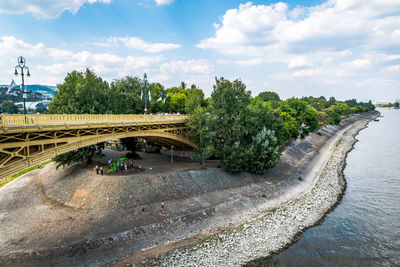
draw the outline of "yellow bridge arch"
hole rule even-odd
[[[87,114],[11,115],[3,115],[1,116],[0,141],[0,177],[4,177],[35,164],[64,153],[86,146],[110,140],[128,137],[138,137],[158,143],[165,146],[173,145],[178,149],[194,150],[196,146],[186,135],[187,129],[185,123],[186,115],[127,115]]]

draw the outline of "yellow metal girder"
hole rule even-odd
[[[184,123],[187,116],[165,115],[91,115],[70,114],[66,115],[28,115],[26,120],[24,115],[1,115],[0,142],[0,178],[16,172],[36,163],[76,149],[101,142],[116,139],[128,137],[138,137],[158,142],[163,145],[172,145],[179,147],[191,149],[195,149],[196,145],[186,137],[186,127]],[[63,125],[59,121],[64,118],[69,120]],[[49,125],[55,122],[62,125]]]

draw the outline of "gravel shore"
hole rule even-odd
[[[255,265],[258,259],[280,251],[296,241],[299,235],[306,229],[320,222],[326,214],[338,204],[345,190],[346,182],[343,176],[343,170],[345,166],[347,153],[351,151],[356,141],[355,136],[369,124],[365,121],[359,121],[352,125],[337,141],[326,165],[323,169],[311,190],[301,195],[297,198],[277,208],[268,211],[257,218],[242,224],[234,226],[217,234],[211,235],[206,239],[195,244],[178,249],[172,252],[161,255],[153,259],[142,261],[143,265],[155,266],[226,266]]]

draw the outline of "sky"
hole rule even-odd
[[[68,72],[89,68],[108,82],[130,75],[140,77],[146,72],[150,82],[159,82],[166,87],[179,86],[182,80],[189,85],[194,84],[203,89],[207,97],[211,94],[216,77],[242,80],[254,96],[263,91],[275,91],[283,98],[309,96],[334,96],[340,100],[356,98],[363,101],[393,101],[400,98],[400,0],[333,0],[285,1],[187,0],[0,0],[0,84],[10,84],[13,77],[18,85],[22,78],[13,75],[18,56],[24,56],[32,76],[26,80],[26,84],[54,85],[62,83]]]

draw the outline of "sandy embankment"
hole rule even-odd
[[[268,254],[287,245],[297,233],[318,220],[336,202],[342,188],[340,184],[319,185],[333,175],[338,176],[340,164],[344,159],[350,143],[354,141],[352,134],[365,126],[365,120],[354,117],[345,120],[338,126],[330,126],[321,130],[322,136],[312,134],[303,141],[286,150],[278,166],[264,176],[248,174],[230,175],[217,168],[209,168],[202,170],[182,170],[198,168],[196,164],[181,165],[180,172],[169,172],[168,165],[161,165],[161,161],[169,162],[168,158],[159,158],[149,163],[155,172],[132,176],[101,177],[93,174],[92,170],[83,168],[78,165],[55,172],[54,167],[50,165],[17,179],[0,190],[0,265],[52,265],[70,266],[76,264],[103,265],[129,255],[117,264],[138,263],[143,259],[182,245],[181,240],[193,241],[190,237],[211,235],[215,230],[229,229],[218,234],[214,234],[205,242],[179,250],[159,259],[166,264],[185,265],[184,259],[200,265],[240,264]],[[329,162],[320,180],[319,175],[329,158],[338,165],[328,170]],[[328,196],[316,194],[321,186],[330,190]],[[338,146],[331,152],[337,140],[347,130]],[[161,210],[158,204],[163,200],[167,200],[165,209]],[[269,237],[264,230],[269,228],[273,231]],[[289,235],[280,236],[281,229]],[[141,213],[141,206],[145,206],[145,213]],[[264,243],[265,247],[258,247],[258,243]],[[146,165],[145,161],[137,165]],[[297,180],[300,175],[304,180]],[[311,193],[313,198],[307,198]]]

